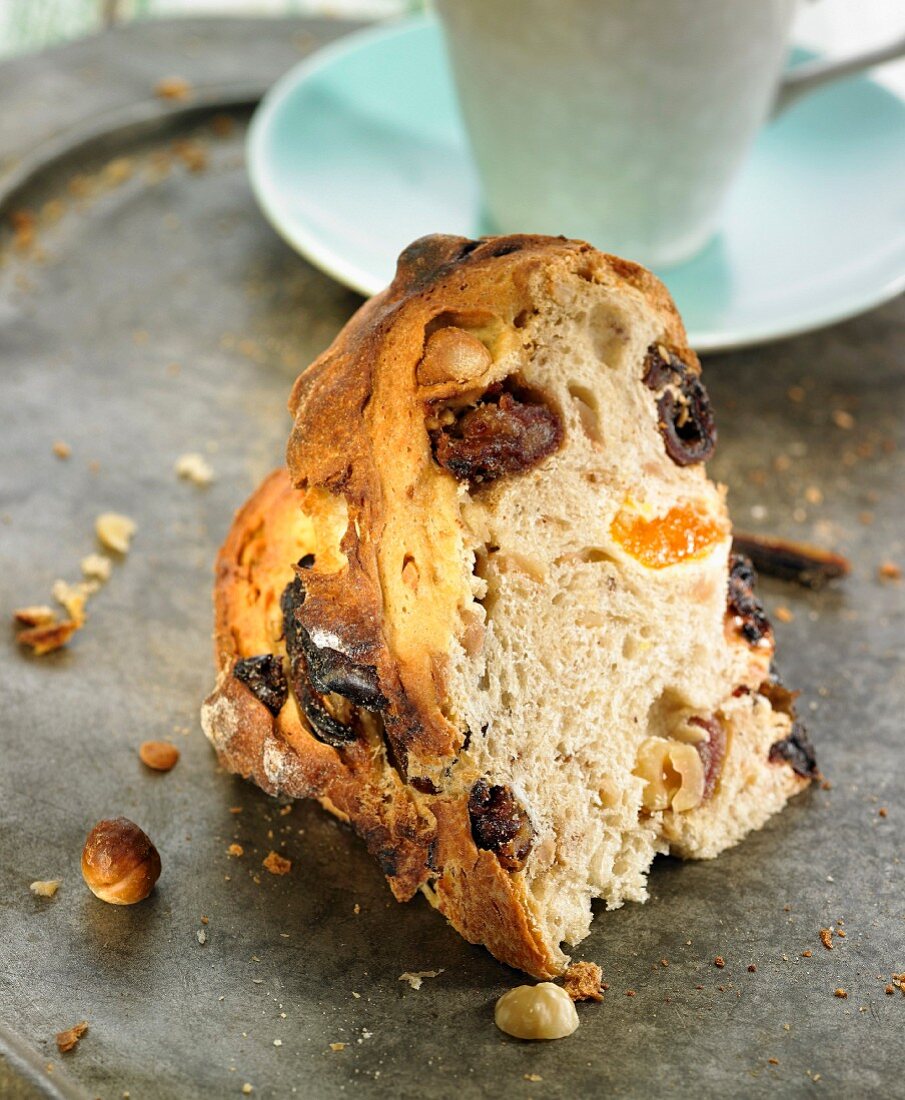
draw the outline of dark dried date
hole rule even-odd
[[[708,733],[710,739],[694,744],[700,757],[704,774],[704,790],[702,796],[702,802],[710,798],[714,792],[719,780],[725,757],[727,740],[725,730],[721,721],[716,716],[704,717],[695,716],[689,719],[689,724],[697,726]]]
[[[795,773],[804,778],[812,779],[819,776],[815,751],[804,726],[796,722],[789,736],[772,744],[769,751],[769,760],[774,763],[781,762],[789,764]]]
[[[275,716],[281,711],[288,694],[288,687],[281,659],[270,653],[238,660],[233,667],[233,676],[245,685],[268,710]]]
[[[796,691],[792,691],[785,687],[778,673],[771,667],[769,678],[758,687],[758,693],[768,699],[774,711],[786,715],[794,720],[796,716],[794,701],[800,693]]]
[[[729,559],[729,572],[727,606],[736,628],[750,645],[757,646],[763,641],[772,639],[772,629],[764,609],[763,605],[755,593],[756,573],[749,559],[743,555],[732,553]]]
[[[750,534],[734,533],[732,548],[748,557],[759,572],[784,580],[789,580],[815,590],[821,589],[830,582],[848,575],[851,567],[849,561],[841,555],[808,544]]]
[[[298,620],[298,612],[304,602],[305,590],[300,578],[296,577],[288,584],[281,597],[281,609],[283,614],[284,634],[290,665],[289,685],[316,738],[334,747],[340,747],[355,740],[358,734],[354,727],[341,722],[330,713],[312,685],[309,675],[306,647],[307,633]]]
[[[644,384],[658,396],[657,403],[658,424],[667,454],[678,465],[682,467],[707,461],[715,450],[717,434],[708,394],[697,373],[675,354],[659,343],[649,346],[645,361]]]
[[[523,867],[533,845],[534,830],[527,813],[507,787],[500,785],[491,785],[482,778],[473,785],[469,798],[468,806],[472,835],[477,847],[493,852],[507,871],[518,871]]]
[[[522,473],[556,451],[563,443],[564,431],[560,415],[536,392],[511,386],[507,389],[497,385],[487,391],[477,404],[458,414],[451,422],[430,431],[436,461],[456,478],[473,486],[486,485],[504,476]]]

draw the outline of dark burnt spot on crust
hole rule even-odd
[[[486,780],[480,779],[473,785],[468,802],[468,809],[472,835],[477,847],[493,852],[507,871],[518,871],[523,867],[533,845],[534,830],[528,815],[508,787],[488,784]]]
[[[769,752],[769,760],[773,763],[785,763],[791,766],[794,772],[802,778],[812,779],[819,776],[815,751],[804,726],[796,721],[788,738],[772,743]]]
[[[709,799],[716,789],[721,775],[726,753],[727,741],[726,732],[722,722],[716,714],[707,717],[696,716],[689,719],[689,724],[697,726],[708,733],[708,740],[696,743],[695,747],[700,757],[704,774],[704,790],[702,796],[702,801]]]
[[[561,417],[544,395],[509,378],[489,388],[475,403],[460,410],[442,409],[432,410],[432,419],[438,426],[430,430],[433,452],[438,463],[460,481],[467,481],[472,488],[489,484],[505,476],[524,473],[560,448],[564,438],[564,429]]]
[[[665,450],[674,463],[682,467],[706,461],[712,456],[716,446],[717,432],[708,394],[696,371],[687,364],[673,351],[658,343],[648,347],[643,378],[644,384],[658,396],[657,403],[658,426],[664,441]]]
[[[772,629],[762,604],[755,592],[756,573],[750,560],[742,554],[730,554],[727,605],[728,612],[732,619],[735,627],[750,645],[755,646],[772,639]]]
[[[288,694],[288,687],[282,663],[278,657],[270,653],[238,660],[233,667],[233,676],[245,685],[266,708],[275,716],[281,711]]]

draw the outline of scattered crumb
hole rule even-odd
[[[888,816],[888,811],[886,807],[880,807],[878,810],[878,816],[884,818]]]
[[[810,949],[806,949],[806,950],[802,952],[802,957],[809,958],[811,958],[813,953]]]
[[[45,626],[56,622],[57,614],[52,608],[46,605],[33,605],[14,610],[13,615],[15,623],[22,626]]]
[[[833,783],[829,780],[823,780],[820,789],[825,791],[829,791],[833,789]]]
[[[83,575],[87,579],[104,583],[111,577],[112,563],[110,559],[100,554],[92,553],[82,558],[80,565]]]
[[[182,139],[173,143],[173,152],[182,162],[187,169],[195,174],[201,172],[207,167],[208,159],[208,152],[203,144],[194,140]]]
[[[843,430],[851,430],[855,425],[855,419],[850,413],[842,409],[835,409],[832,413],[832,420],[837,427]]]
[[[791,623],[794,619],[794,613],[786,605],[779,605],[774,610],[774,616],[780,621],[784,623]]]
[[[154,87],[154,94],[160,99],[181,101],[186,100],[191,94],[193,89],[191,83],[183,77],[178,76],[162,77]]]
[[[192,452],[181,455],[174,466],[177,476],[200,486],[209,485],[214,476],[212,468],[204,457],[199,453]]]
[[[286,816],[291,813],[293,808],[293,804],[289,803],[279,809],[279,816]]]
[[[603,999],[601,991],[602,972],[600,967],[595,963],[586,961],[574,963],[568,967],[564,977],[564,986],[565,990],[573,1001],[591,1000],[599,1002]]]
[[[630,990],[626,990],[625,995],[632,998],[636,996],[636,991],[629,989]]]
[[[202,915],[200,919],[201,923],[205,926],[209,924],[209,919],[206,915]]]
[[[229,812],[232,814],[239,814],[243,812],[243,806],[234,806],[229,808]]]
[[[660,963],[661,967],[668,968],[670,964],[668,959],[664,958],[663,957],[660,961]]]
[[[819,933],[820,939],[824,947],[829,950],[833,950],[832,931],[828,928],[822,928]]]
[[[411,972],[405,972],[399,976],[399,981],[407,981],[414,990],[419,990],[422,984],[423,978],[433,978],[438,976],[445,971],[443,967],[439,969],[434,970]]]
[[[13,247],[19,251],[27,251],[35,244],[37,223],[36,217],[31,210],[23,208],[11,212],[9,216],[10,224],[13,230]]]
[[[837,988],[834,992],[834,996],[841,999],[845,999],[849,996],[846,990],[842,988]]]
[[[823,492],[816,486],[808,486],[805,491],[804,495],[807,502],[816,505],[823,503]]]
[[[125,555],[129,551],[131,540],[137,529],[135,522],[129,517],[118,513],[108,512],[96,517],[95,528],[98,539],[106,548]]]
[[[281,876],[287,874],[291,870],[292,864],[290,860],[280,855],[275,851],[271,851],[266,858],[262,861],[264,868],[274,875]]]
[[[86,616],[85,610],[88,598],[97,588],[86,582],[80,582],[76,584],[71,584],[61,579],[54,581],[52,589],[52,597],[64,607],[70,619],[80,627],[84,624]]]
[[[215,136],[222,138],[230,136],[235,127],[235,121],[232,116],[225,114],[220,114],[213,116],[210,120],[210,127]]]
[[[247,1095],[253,1093],[253,1086],[247,1082],[242,1085],[242,1092]]]
[[[772,1065],[777,1065],[779,1064],[779,1060],[775,1058],[768,1058],[768,1063]]]
[[[795,403],[800,403],[804,401],[806,396],[806,391],[801,385],[793,385],[788,388],[787,393],[789,400]]]
[[[244,855],[244,850],[242,846],[236,843],[233,843],[228,846],[227,851],[228,856],[235,857],[240,857]]]
[[[180,751],[170,742],[150,740],[142,743],[139,747],[138,752],[142,763],[153,770],[166,772],[172,769],[180,759]]]
[[[347,1044],[343,1042],[335,1042],[329,1044],[331,1051],[336,1052],[342,1051],[346,1048]]]
[[[355,915],[359,915],[361,911],[361,908],[359,903],[355,903],[353,907],[353,912]]]
[[[531,1082],[541,1082],[543,1079],[541,1075],[533,1073],[527,1073],[523,1075],[524,1080]]]
[[[206,932],[202,929],[196,930],[196,936],[197,940],[200,945],[205,945],[207,937]]]
[[[881,581],[898,581],[902,579],[902,570],[900,566],[891,561],[884,561],[878,568],[878,576]]]
[[[71,448],[69,444],[62,440],[58,440],[53,443],[52,448],[54,454],[61,459],[68,459],[71,455]]]
[[[894,995],[895,990],[893,984],[887,984],[885,987],[885,993],[888,995]]]
[[[278,1038],[273,1040],[273,1046],[276,1047],[281,1047],[282,1045],[282,1040]]]
[[[747,969],[749,973],[755,973],[757,969],[756,965],[752,963],[748,965]]]
[[[31,648],[35,656],[41,656],[58,649],[65,645],[73,634],[80,628],[80,624],[70,619],[22,630],[17,634],[17,641],[21,644]]]
[[[36,896],[43,897],[53,897],[56,893],[60,885],[62,880],[38,880],[30,883],[30,889]]]
[[[836,934],[838,937],[845,938],[846,934],[845,930],[841,928],[836,928]]]
[[[719,955],[714,958],[714,965],[718,968],[722,969],[725,965],[725,959]]]
[[[80,1040],[88,1030],[88,1022],[83,1020],[72,1027],[56,1034],[56,1043],[60,1053],[66,1053],[74,1049]]]

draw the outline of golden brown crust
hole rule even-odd
[[[392,286],[359,310],[330,347],[295,383],[289,405],[295,420],[287,451],[289,471],[274,472],[239,513],[217,562],[215,597],[218,686],[205,705],[204,725],[224,765],[273,793],[313,798],[354,827],[380,862],[397,898],[407,899],[421,888],[467,939],[485,944],[499,959],[543,979],[562,969],[531,919],[520,874],[507,871],[493,853],[476,848],[470,829],[466,790],[433,794],[434,782],[457,757],[467,733],[447,717],[443,669],[461,622],[462,590],[458,484],[432,461],[424,409],[467,383],[446,384],[436,362],[425,357],[425,343],[437,329],[450,325],[462,335],[446,342],[470,371],[489,369],[470,333],[479,332],[485,345],[514,333],[537,308],[538,295],[552,295],[556,276],[568,273],[641,297],[661,319],[662,338],[696,372],[699,368],[672,302],[659,281],[639,266],[599,253],[580,241],[522,236],[475,241],[454,237],[426,237],[404,250]],[[325,638],[332,652],[352,656],[377,684],[379,702],[358,718],[358,736],[335,747],[316,736],[291,691],[275,715],[234,672],[236,661],[274,653],[288,668],[280,602],[283,590],[298,575],[305,591],[294,621],[307,638]],[[314,568],[293,566],[307,555],[314,557]]]

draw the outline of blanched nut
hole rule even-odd
[[[475,336],[463,329],[451,326],[438,329],[428,339],[423,357],[417,368],[418,382],[424,386],[434,386],[449,382],[464,384],[478,380],[493,364],[492,355],[485,345]]]
[[[633,774],[647,781],[642,798],[642,804],[646,810],[653,811],[671,809],[676,812],[683,812],[694,808],[702,802],[705,786],[704,770],[700,755],[694,745],[660,738],[648,738],[641,745]]]
[[[151,892],[161,872],[160,856],[150,839],[137,825],[128,819],[121,817],[116,819],[100,821],[89,834],[82,853],[81,866],[83,877],[90,890],[100,899],[111,904],[128,905],[144,900]]]
[[[550,1040],[563,1038],[573,1033],[579,1027],[579,1019],[574,1003],[564,989],[550,982],[544,982],[533,986],[523,985],[510,990],[501,996],[495,1005],[495,1023],[500,1030],[516,1038],[532,1040]]]

